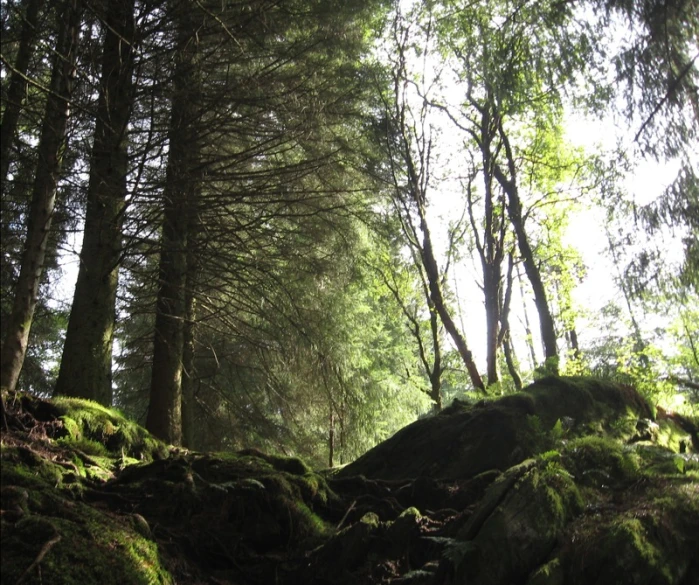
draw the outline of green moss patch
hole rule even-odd
[[[82,585],[86,583],[151,585],[173,583],[172,579],[159,558],[156,543],[145,538],[134,529],[128,517],[104,513],[74,498],[65,481],[56,481],[62,475],[58,472],[46,473],[49,463],[44,462],[40,465],[23,463],[4,451],[2,467],[2,504],[3,514],[1,543],[3,559],[0,578],[3,583],[16,583],[22,578],[28,583],[59,583],[67,585]]]
[[[689,575],[696,552],[699,548],[699,533],[695,530],[699,523],[699,506],[695,490],[664,484],[662,488],[663,495],[639,498],[633,506],[616,514],[593,514],[575,527],[563,550],[562,561],[567,568],[566,584],[579,585],[586,583],[597,583],[601,585],[615,585],[619,583],[648,584],[679,584]]]
[[[168,456],[167,448],[140,426],[125,417],[116,409],[108,408],[89,400],[74,398],[57,397],[54,401],[65,431],[58,436],[66,445],[71,445],[92,455],[103,455],[108,452],[121,456],[143,461],[150,461]]]
[[[571,440],[566,446],[563,454],[566,468],[575,478],[577,482],[583,485],[598,487],[623,487],[636,479],[639,473],[639,459],[635,452],[612,439],[592,436]]]

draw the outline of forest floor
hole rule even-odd
[[[439,414],[418,420],[343,469],[312,471],[303,461],[247,450],[234,453],[195,453],[166,446],[116,411],[78,399],[41,400],[25,394],[3,393],[0,582],[4,583],[253,585],[448,584],[509,585],[644,584],[699,585],[699,421],[653,409],[630,387],[585,378],[546,378],[515,395],[470,404],[457,402]]]

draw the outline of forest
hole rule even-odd
[[[489,0],[484,2],[351,0],[60,0],[2,0],[2,355],[1,387],[44,397],[80,397],[118,408],[168,444],[204,451],[251,447],[328,466],[348,463],[410,422],[452,404],[506,396],[549,374],[588,375],[630,384],[655,405],[696,416],[699,397],[699,192],[697,188],[699,9],[695,0]]]
[[[2,192],[0,290],[0,580],[3,584],[136,585],[699,585],[699,3],[689,0],[0,0],[2,31],[0,60]]]

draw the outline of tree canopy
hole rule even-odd
[[[629,382],[668,408],[695,410],[699,401],[699,315],[698,60],[699,8],[695,0],[553,2],[432,0],[428,2],[285,0],[222,3],[205,0],[117,0],[97,4],[84,0],[2,0],[2,125],[2,387],[85,398],[122,408],[160,438],[198,450],[255,446],[328,464],[346,463],[412,420],[456,397],[466,400],[508,393],[547,373],[593,373]],[[632,181],[651,165],[663,179],[656,187]]]

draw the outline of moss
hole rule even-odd
[[[618,438],[624,438],[633,431],[632,426],[638,418],[651,418],[652,414],[650,407],[643,397],[631,387],[590,377],[563,377],[549,376],[526,388],[525,392],[533,396],[536,406],[536,412],[542,419],[547,428],[551,428],[556,421],[564,417],[573,417],[576,424],[597,422],[601,423],[598,430],[603,432],[616,431]]]
[[[41,582],[74,585],[86,583],[151,585],[172,583],[169,573],[161,566],[156,544],[138,533],[128,520],[116,515],[107,515],[73,498],[71,488],[63,478],[70,473],[66,471],[56,485],[54,475],[42,471],[50,467],[49,463],[29,465],[16,460],[18,456],[9,449],[3,449],[2,498],[3,511],[8,505],[15,511],[16,521],[7,523],[3,517],[2,542],[3,560],[0,572],[0,582],[16,583],[32,565],[42,550],[46,550],[45,556],[30,571],[26,578],[29,583],[40,577]],[[12,503],[15,494],[19,494],[22,505],[19,511]]]
[[[325,479],[316,473],[310,472],[298,478],[297,483],[305,500],[316,502],[324,506],[331,502],[338,501],[337,495],[329,488]]]
[[[40,457],[35,453],[27,449],[21,448],[4,448],[2,456],[2,485],[15,485],[35,489],[50,486],[54,488],[62,488],[64,483],[64,477],[70,470],[51,461]]]
[[[664,447],[643,442],[634,444],[632,448],[637,457],[643,474],[649,477],[680,476],[691,478],[696,477],[699,470],[699,456],[694,454],[678,453]]]
[[[43,583],[61,583],[65,585],[81,585],[85,583],[100,583],[106,585],[126,583],[137,585],[173,583],[168,573],[160,564],[155,543],[143,538],[135,531],[106,516],[97,514],[86,506],[79,504],[74,504],[70,518],[61,518],[30,516],[3,530],[2,541],[3,556],[2,573],[2,582],[16,582],[37,556],[40,550],[50,542],[55,541],[37,569],[29,575],[38,575],[39,569]]]
[[[565,573],[559,558],[555,558],[538,568],[530,577],[527,581],[525,585],[566,585],[566,580]]]
[[[213,453],[208,457],[203,458],[199,463],[213,468],[217,466],[223,469],[230,469],[232,465],[240,474],[255,474],[273,471],[275,469],[270,462],[263,458],[248,451],[242,452],[219,452]]]
[[[56,440],[57,444],[80,451],[88,455],[103,456],[107,456],[108,451],[104,444],[84,437],[75,438],[71,437],[64,437]]]
[[[624,516],[596,527],[596,531],[586,537],[580,544],[581,549],[580,560],[574,563],[570,577],[573,584],[579,584],[593,582],[602,585],[615,585],[619,583],[640,584],[669,584],[677,583],[681,575],[686,571],[688,564],[687,552],[674,535],[668,531],[662,520],[651,511],[640,517]]]
[[[331,527],[319,516],[312,510],[313,500],[306,501],[303,496],[303,490],[297,476],[281,472],[258,478],[265,489],[260,495],[253,499],[261,510],[268,510],[272,513],[267,519],[270,531],[278,536],[280,543],[291,544],[294,548],[307,545],[309,542],[316,543],[330,535],[332,531]],[[273,545],[273,539],[266,538],[269,542],[259,544]],[[273,527],[278,524],[278,528]]]
[[[302,460],[296,457],[285,457],[274,455],[270,455],[262,452],[256,449],[246,449],[238,452],[239,455],[248,456],[252,456],[265,461],[278,471],[281,471],[298,475],[304,475],[313,471]]]
[[[63,426],[63,436],[59,437],[67,444],[80,445],[87,448],[89,454],[105,454],[94,452],[101,444],[105,450],[117,456],[128,456],[135,459],[149,461],[168,457],[167,447],[161,442],[154,438],[144,429],[134,422],[128,419],[116,409],[107,407],[90,400],[76,398],[56,397],[53,402]]]
[[[508,489],[500,503],[492,511],[472,539],[472,546],[462,547],[463,557],[455,563],[457,582],[491,585],[514,582],[521,582],[540,564],[547,558],[569,522],[582,511],[582,499],[570,475],[555,461],[529,463],[525,468],[524,474]],[[469,530],[463,530],[459,536],[469,536]],[[479,515],[477,510],[473,516]]]
[[[612,439],[593,436],[571,440],[566,446],[564,452],[564,462],[565,466],[581,484],[596,487],[620,486],[633,480],[638,477],[639,469],[638,458],[633,450],[624,448],[619,442]]]
[[[656,443],[677,453],[684,452],[692,443],[690,435],[671,421],[667,419],[661,419],[656,422],[659,426]]]
[[[380,518],[376,513],[372,512],[368,512],[360,518],[360,523],[376,528],[381,524]]]

